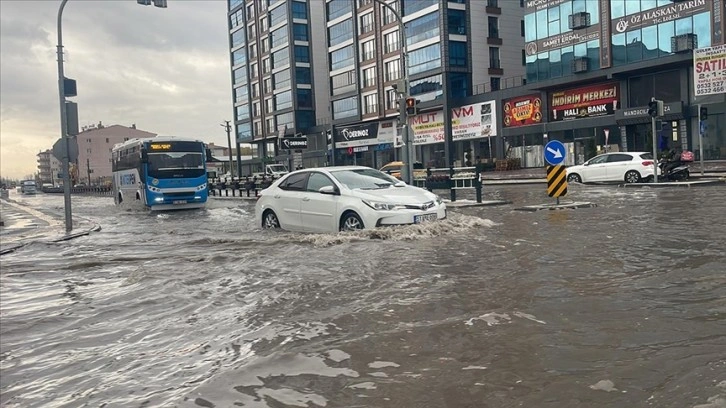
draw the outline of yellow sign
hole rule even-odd
[[[171,149],[171,144],[167,143],[154,143],[150,144],[150,149],[153,150],[167,150]]]
[[[561,165],[557,165],[555,166],[547,166],[546,170],[547,178],[547,189],[549,197],[559,197],[567,195],[567,186],[566,173],[565,166]]]

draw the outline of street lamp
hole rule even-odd
[[[231,177],[234,179],[234,173],[232,164],[233,162],[232,155],[231,132],[231,128],[230,121],[224,121],[224,123],[221,123],[220,126],[224,127],[227,135],[228,143],[229,168],[229,172]]]
[[[373,0],[377,3],[382,5],[394,14],[398,22],[399,30],[399,38],[401,46],[402,55],[403,89],[397,91],[402,95],[397,102],[402,105],[409,96],[410,90],[410,86],[408,78],[408,57],[407,46],[405,38],[405,26],[403,22],[401,14],[394,8],[383,0]],[[405,164],[401,175],[405,182],[411,185],[413,184],[413,159],[414,157],[413,144],[410,139],[410,134],[408,122],[408,116],[406,109],[402,109],[400,115],[402,116],[401,121],[403,124],[402,129],[403,143],[402,158]]]
[[[70,141],[67,132],[68,127],[66,114],[65,99],[65,88],[63,58],[62,25],[62,19],[63,11],[68,0],[62,0],[59,9],[57,19],[57,32],[58,42],[57,46],[58,78],[61,133],[61,140],[64,141],[65,150],[62,160],[62,164],[64,191],[65,227],[68,234],[72,229],[72,212],[71,208],[70,173],[69,157],[70,151],[69,147]],[[154,7],[167,8],[167,0],[153,0]],[[137,3],[144,5],[150,5],[152,0],[137,0]]]

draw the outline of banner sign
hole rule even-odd
[[[726,92],[726,45],[721,44],[716,46],[701,48],[694,50],[694,96],[700,96],[722,94]]]
[[[574,31],[570,31],[560,34],[531,42],[525,45],[526,55],[531,56],[540,53],[572,45],[599,39],[600,37],[600,28],[596,26],[592,26],[585,29]]]
[[[300,137],[289,137],[277,139],[279,140],[280,149],[290,150],[307,149],[308,147],[308,143],[307,136]]]
[[[539,94],[535,94],[503,100],[503,127],[516,127],[542,123],[542,101]]]
[[[397,133],[397,129],[395,121],[387,121],[383,122],[378,122],[378,132],[376,144],[393,143]]]
[[[497,136],[495,101],[488,101],[483,103],[463,106],[451,109],[452,133],[452,140],[455,141]],[[409,119],[409,126],[413,133],[413,145],[423,145],[444,142],[445,138],[444,134],[443,111],[438,111],[417,115]]]
[[[570,0],[525,0],[525,14],[528,14],[534,12],[543,10],[549,8],[558,6],[563,3],[564,3]]]
[[[372,123],[336,128],[334,137],[336,148],[344,148],[354,146],[360,146],[364,145],[377,144],[378,125],[377,121]]]
[[[494,101],[488,101],[480,104],[468,105],[451,109],[452,131],[452,140],[455,141],[472,139],[495,136],[497,135],[496,126],[496,113]]]
[[[618,107],[619,99],[619,82],[607,83],[584,87],[570,89],[562,91],[553,92],[549,94],[549,117],[550,121],[558,121],[592,117],[614,114]]]
[[[689,0],[670,4],[640,12],[619,18],[611,21],[611,31],[615,34],[622,33],[640,28],[654,25],[679,19],[703,12],[710,11],[710,3],[706,0]]]

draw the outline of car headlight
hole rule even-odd
[[[364,203],[370,207],[375,210],[395,210],[403,207],[400,206],[395,204],[390,203],[378,202],[374,201],[362,200],[363,202]]]
[[[442,198],[437,195],[435,198],[435,201],[437,205],[439,205],[443,204],[443,202]]]

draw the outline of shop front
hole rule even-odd
[[[619,130],[622,151],[644,151],[651,152],[653,148],[653,129],[651,117],[648,113],[648,106],[620,109],[615,116]],[[680,102],[664,103],[664,116],[656,121],[656,143],[659,151],[676,148],[684,150],[689,149],[688,144],[687,119],[685,113],[689,110]]]
[[[360,165],[375,168],[379,168],[389,162],[394,161],[394,143],[397,131],[395,121],[384,121],[336,127],[334,134],[335,165]]]

